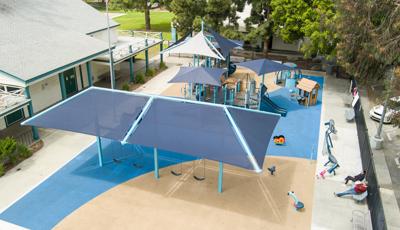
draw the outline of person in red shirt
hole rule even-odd
[[[347,190],[343,192],[338,193],[334,193],[337,197],[341,197],[347,195],[359,195],[367,191],[367,187],[368,187],[366,183],[356,183],[352,188]]]

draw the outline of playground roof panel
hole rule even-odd
[[[178,44],[171,46],[173,47],[168,48],[161,53],[189,54],[196,55],[197,55],[210,57],[218,59],[224,59],[219,53],[218,55],[218,51],[212,49],[210,46],[211,43],[207,43],[208,40],[205,37],[203,32],[199,32],[193,37],[181,42]]]
[[[279,120],[280,116],[275,114],[266,114],[250,112],[249,111],[237,108],[232,107],[228,108],[228,109],[234,120],[237,125],[241,131],[253,154],[259,166],[263,166],[265,155],[267,150],[269,141],[277,124]]]
[[[180,67],[180,69],[173,79],[170,80],[169,83],[176,83],[180,82],[189,83],[206,84],[216,86],[221,86],[221,81],[220,79],[222,75],[225,71],[224,69],[217,68],[195,67]]]
[[[98,136],[115,140],[121,141],[128,131],[130,126],[141,112],[142,108],[150,98],[146,96],[140,96],[124,93],[117,91],[109,91],[92,88],[89,89],[56,105],[34,117],[34,119],[30,119],[23,123],[24,125],[39,126],[37,127],[51,128],[81,133]]]
[[[296,87],[307,92],[311,92],[313,89],[318,88],[319,88],[319,84],[315,81],[305,78],[301,78],[298,83]]]
[[[241,46],[239,44],[235,42],[225,38],[213,30],[209,28],[209,31],[215,39],[218,44],[219,48],[221,49],[221,53],[226,57],[229,53],[231,49]]]
[[[223,105],[212,104],[158,96],[150,96],[134,93],[92,87],[23,122],[23,125],[30,125],[48,128],[52,128],[99,136],[119,141],[147,146],[227,163],[259,172],[263,165],[264,158],[271,135],[280,116],[262,112],[236,108]]]
[[[293,69],[287,66],[268,59],[256,59],[258,60],[254,60],[238,63],[237,62],[237,66],[239,66],[247,68],[252,70],[258,75],[280,71],[287,70]]]

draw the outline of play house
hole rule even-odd
[[[299,91],[299,97],[298,99],[299,103],[307,106],[314,105],[317,103],[318,91],[320,87],[318,83],[315,81],[305,78],[301,78],[298,82],[298,83],[296,87]]]

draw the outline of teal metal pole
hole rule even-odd
[[[263,74],[262,77],[262,84],[264,85],[265,74]]]
[[[177,36],[176,29],[171,22],[171,39],[174,44],[177,40],[177,37],[176,34]]]
[[[60,73],[58,74],[59,78],[60,85],[62,100],[63,100],[67,98],[67,95],[66,90],[64,77],[63,73]]]
[[[218,192],[221,193],[222,193],[223,179],[223,163],[221,162],[219,162],[219,169],[218,184]]]
[[[259,93],[259,97],[258,110],[261,110],[261,104],[263,94],[262,96],[261,92],[261,88],[263,85],[263,83],[260,84]]]
[[[112,49],[110,52],[111,52],[110,56],[111,60],[110,63],[111,67],[110,65],[110,70],[111,86],[112,89],[116,89],[115,73],[114,62],[113,53]]]
[[[145,48],[146,46],[145,53],[145,70],[147,73],[148,69],[149,62],[148,58],[149,60],[148,53],[148,41],[146,37],[145,42]]]
[[[226,94],[227,92],[226,84],[223,88],[224,100],[224,104],[226,104],[227,96]]]
[[[35,140],[35,141],[40,139],[39,133],[37,127],[33,126],[32,127],[32,132],[33,140]],[[32,117],[34,115],[33,110],[33,106],[32,101],[29,101],[28,108],[29,117]],[[30,86],[26,86],[25,90],[24,92],[27,99],[31,99],[29,87]]]
[[[129,59],[129,67],[130,77],[130,81],[131,83],[134,82],[134,66],[133,57],[132,57],[130,58]],[[132,53],[133,53],[132,47],[130,44],[129,48],[129,52]]]
[[[91,65],[89,61],[87,63],[86,61],[87,72],[88,84],[90,88],[93,84],[92,78],[92,74]]]
[[[162,55],[163,47],[163,35],[161,31],[160,33],[160,37],[161,41],[160,46],[160,61],[162,64],[163,60],[163,53]]]
[[[82,71],[82,67],[80,64],[79,67],[80,78],[81,86],[82,91],[85,87],[84,88],[83,76]]]
[[[214,86],[213,98],[213,102],[216,103],[217,93],[218,87],[216,86]]]
[[[97,142],[98,156],[99,166],[102,167],[103,165],[103,150],[102,146],[101,137],[97,136]]]
[[[158,157],[158,152],[156,147],[154,147],[154,175],[156,179],[159,179],[159,172]]]

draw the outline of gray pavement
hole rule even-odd
[[[349,189],[351,185],[346,186],[343,179],[348,175],[356,175],[362,171],[362,167],[358,142],[356,124],[347,122],[345,118],[345,110],[350,108],[345,107],[343,99],[349,87],[349,81],[334,78],[326,75],[323,94],[323,102],[321,118],[320,137],[316,174],[324,169],[323,165],[327,160],[327,156],[323,150],[324,133],[326,129],[323,122],[334,119],[336,128],[338,133],[332,136],[334,148],[333,149],[333,154],[338,160],[340,167],[337,171],[337,176],[327,175],[325,179],[316,179],[314,189],[314,198],[312,224],[312,229],[353,229],[352,223],[353,211],[358,210],[369,216],[367,204],[364,202],[358,203],[351,198],[339,198],[334,196],[333,192],[340,192]]]

